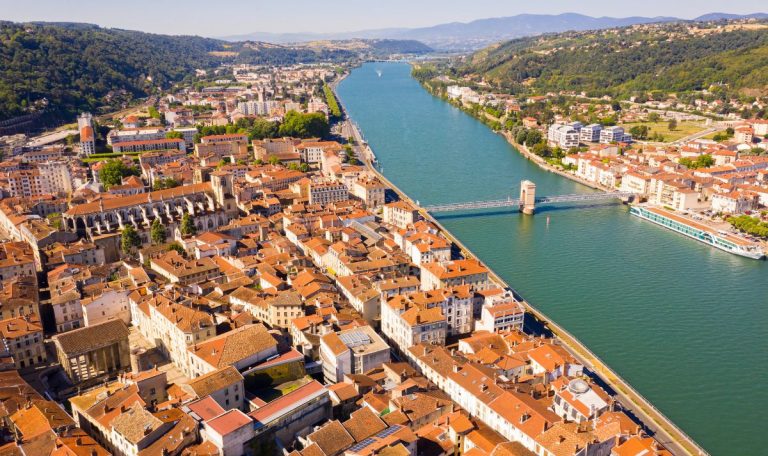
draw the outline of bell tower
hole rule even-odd
[[[233,186],[234,180],[234,176],[228,172],[219,170],[214,172],[210,175],[212,189],[217,204],[229,214],[236,214],[238,210],[234,196]]]

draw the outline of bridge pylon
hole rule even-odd
[[[532,215],[535,213],[536,185],[531,181],[525,180],[521,182],[520,203],[520,211],[524,214],[528,215]]]

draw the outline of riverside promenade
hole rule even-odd
[[[528,313],[551,331],[555,339],[559,343],[596,375],[616,394],[618,402],[627,410],[638,418],[660,443],[676,455],[704,455],[709,454],[668,418],[583,344],[567,331],[523,298],[499,276],[489,268],[491,278],[500,286],[511,290],[520,298]],[[355,152],[371,171],[375,174],[403,200],[419,208],[421,215],[439,228],[444,236],[460,248],[463,256],[478,259],[461,241],[450,233],[441,223],[420,207],[409,197],[374,167],[367,157],[374,156],[369,144],[366,144],[360,131],[350,119],[345,119],[342,130],[356,139]],[[545,163],[539,163],[542,167],[572,180],[579,181],[577,177],[550,167]],[[541,159],[528,152],[527,156],[537,162]],[[591,183],[580,182],[593,188],[604,190]],[[337,96],[340,104],[346,113],[342,100]],[[335,92],[336,84],[331,85]]]

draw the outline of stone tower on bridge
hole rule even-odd
[[[536,185],[531,181],[525,180],[521,182],[520,205],[520,211],[525,214],[530,215],[534,214],[535,210],[535,201]]]

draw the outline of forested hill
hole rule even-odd
[[[365,55],[413,50],[430,50],[420,43],[377,40],[317,47],[285,46],[249,42],[235,43],[193,36],[170,36],[115,29],[105,29],[94,25],[66,23],[42,23],[22,24],[0,21],[0,121],[35,112],[43,112],[48,120],[72,121],[78,111],[87,110],[97,112],[100,107],[113,107],[137,97],[143,97],[194,74],[195,69],[208,69],[225,62],[263,64],[313,63],[319,61],[345,61]]]
[[[54,116],[70,115],[82,109],[93,110],[113,99],[145,95],[152,87],[165,87],[172,81],[180,80],[195,69],[211,66],[218,61],[208,52],[222,50],[222,43],[216,40],[196,37],[174,37],[111,29],[102,29],[95,26],[67,24],[55,25],[0,23],[0,120],[27,113],[34,103],[41,110],[43,100],[47,100],[47,111]]]
[[[628,96],[657,90],[669,93],[706,89],[714,84],[736,91],[752,90],[768,92],[768,73],[765,62],[768,62],[768,23],[720,23],[687,23],[660,25],[648,25],[589,32],[572,32],[513,40],[478,51],[455,69],[459,74],[522,92],[542,92],[568,90],[585,91],[592,95]]]

